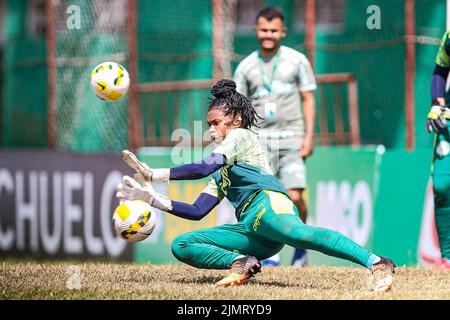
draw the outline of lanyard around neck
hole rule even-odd
[[[272,84],[278,65],[280,57],[280,50],[278,50],[278,51],[274,58],[274,63],[270,81],[268,75],[263,65],[263,59],[261,53],[260,51],[258,57],[260,70],[262,76],[264,85],[270,94],[271,94],[272,88]]]

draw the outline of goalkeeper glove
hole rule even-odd
[[[447,108],[442,107],[442,106],[435,102],[434,101],[427,116],[427,128],[428,132],[434,131],[437,133],[441,132],[442,130],[446,128],[446,116],[450,118],[450,110]]]
[[[141,186],[137,181],[132,178],[128,176],[123,176],[123,183],[120,183],[117,187],[117,191],[116,196],[119,200],[123,201],[132,200],[140,200],[144,201],[148,203],[152,206],[163,211],[167,211],[172,209],[172,204],[170,199],[156,192],[152,186],[150,182],[144,182],[144,186]]]
[[[170,173],[170,169],[151,169],[146,163],[139,161],[135,155],[131,152],[127,150],[123,150],[122,155],[123,160],[125,161],[127,165],[134,169],[137,173],[134,174],[134,178],[140,182],[148,181],[151,182],[161,182],[169,180]]]

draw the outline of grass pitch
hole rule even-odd
[[[386,293],[373,293],[369,291],[367,283],[369,272],[363,268],[329,267],[324,266],[300,268],[288,267],[264,267],[262,271],[245,286],[226,288],[218,288],[213,284],[227,274],[227,270],[207,270],[177,265],[147,265],[100,263],[48,262],[47,263],[7,261],[0,264],[0,299],[120,299],[187,300],[194,299],[209,300],[222,299],[243,300],[268,299],[272,300],[329,299],[361,299],[365,300],[418,299],[439,299],[450,300],[450,270],[441,270],[410,267],[399,267],[395,275],[393,291]]]

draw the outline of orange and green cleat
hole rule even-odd
[[[395,273],[396,264],[388,258],[384,257],[379,257],[382,259],[376,263],[374,263],[370,270],[373,276],[372,287],[373,292],[385,292],[391,290],[393,283],[393,273]]]
[[[246,256],[239,258],[235,259],[231,267],[229,275],[215,284],[218,286],[223,287],[236,286],[245,284],[252,277],[257,273],[261,271],[261,265],[260,261],[256,258],[252,256]]]

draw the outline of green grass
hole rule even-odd
[[[450,299],[450,270],[440,270],[409,267],[399,267],[395,275],[393,291],[386,293],[371,293],[366,283],[370,272],[363,268],[329,267],[324,266],[300,268],[288,267],[267,267],[245,286],[226,288],[218,288],[213,284],[228,273],[224,270],[208,270],[176,265],[148,265],[101,263],[47,262],[46,263],[9,261],[0,264],[0,299],[126,299],[179,300],[200,299],[204,300],[221,299],[251,299],[289,300],[294,299],[377,299]],[[71,282],[73,273],[70,269],[71,264],[79,267],[81,278],[80,289],[69,289],[77,282]]]

